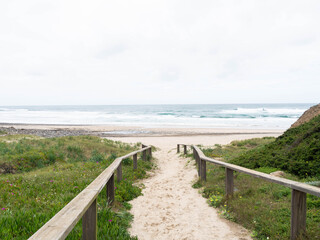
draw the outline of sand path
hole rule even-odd
[[[208,206],[205,199],[201,197],[197,190],[191,187],[191,180],[195,179],[197,175],[193,162],[188,163],[187,159],[179,157],[174,150],[166,149],[162,149],[154,154],[158,161],[159,170],[157,170],[155,175],[144,182],[145,188],[141,197],[137,198],[131,202],[133,206],[132,213],[135,217],[130,231],[132,235],[137,235],[139,239],[203,239],[250,239],[246,230],[232,224],[228,224],[225,220],[220,218],[215,209]]]
[[[215,208],[209,207],[205,199],[199,194],[198,190],[192,188],[192,183],[197,177],[197,172],[193,160],[188,163],[188,159],[179,156],[176,152],[176,143],[197,144],[212,145],[215,143],[226,144],[235,139],[243,139],[266,136],[263,134],[259,136],[255,135],[248,135],[216,136],[206,137],[202,136],[196,137],[145,137],[141,138],[133,137],[113,138],[111,139],[127,142],[142,142],[145,144],[151,144],[161,149],[153,153],[154,157],[157,158],[158,169],[153,173],[151,177],[143,181],[145,187],[143,190],[143,195],[131,201],[132,206],[131,213],[135,216],[130,231],[131,235],[136,235],[141,240],[154,240],[163,239],[167,240],[176,239],[198,239],[212,239],[216,240],[221,239],[236,239],[240,240],[251,239],[249,232],[240,226],[224,219],[219,216]]]

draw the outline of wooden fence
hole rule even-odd
[[[201,150],[196,146],[193,145],[177,144],[177,152],[180,153],[180,146],[183,146],[184,150],[184,154],[187,154],[187,146],[191,147],[193,151],[193,155],[195,159],[198,166],[198,175],[202,181],[206,181],[206,162],[209,162],[225,167],[226,172],[225,181],[225,190],[227,197],[232,197],[234,189],[234,182],[233,172],[235,171],[247,174],[257,178],[259,178],[278,184],[288,187],[292,189],[291,208],[291,240],[295,240],[301,233],[305,232],[306,228],[306,195],[307,193],[315,196],[320,197],[320,188],[319,188],[302,183],[274,176],[249,169],[235,165],[213,159],[205,156]]]
[[[152,156],[151,146],[142,145],[142,149],[118,158],[114,160],[112,164],[107,168],[88,186],[81,192],[62,209],[33,235],[29,239],[35,240],[36,239],[56,240],[65,239],[80,219],[82,217],[83,240],[92,240],[97,239],[97,197],[102,190],[106,185],[106,191],[108,202],[110,205],[114,200],[115,195],[114,186],[114,172],[117,171],[117,181],[122,181],[122,160],[133,156],[133,168],[137,169],[137,157],[138,153],[142,152],[142,158],[145,162],[147,159],[147,155]]]

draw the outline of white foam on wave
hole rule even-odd
[[[268,129],[286,129],[297,120],[293,118],[259,118],[249,119],[231,118],[227,119],[217,118],[216,119],[202,118],[194,119],[196,118],[180,118],[173,121],[154,121],[154,119],[146,119],[142,121],[138,122],[132,122],[128,121],[120,123],[116,121],[107,123],[113,125],[137,126],[144,127],[186,127],[217,128],[245,128]]]
[[[284,108],[266,108],[260,107],[262,108],[239,108],[228,110],[222,110],[221,113],[230,114],[273,114],[290,115],[294,114],[295,115],[301,115],[305,110],[306,109],[292,108],[294,109]]]
[[[295,122],[299,116],[305,109],[295,108],[273,108],[269,107],[247,108],[225,109],[212,111],[208,108],[199,109],[193,108],[183,110],[177,108],[174,113],[180,114],[159,114],[170,111],[157,111],[156,106],[153,111],[141,111],[141,107],[135,109],[133,105],[132,109],[122,111],[115,109],[110,110],[106,109],[88,108],[85,110],[63,108],[59,109],[46,109],[36,110],[33,108],[8,108],[4,107],[0,108],[0,122],[5,123],[49,124],[73,124],[77,125],[82,124],[95,124],[99,125],[103,124],[112,125],[152,127],[166,127],[170,126],[185,127],[198,127],[221,128],[266,128],[270,129],[274,128],[285,129]],[[288,117],[284,116],[291,115]]]

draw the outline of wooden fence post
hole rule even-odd
[[[226,172],[225,185],[225,189],[227,197],[227,198],[232,196],[234,191],[234,181],[233,170],[228,168],[226,168]]]
[[[295,240],[296,239],[302,234],[306,231],[306,193],[293,189],[292,188],[291,208],[291,240]]]
[[[195,148],[191,148],[193,149],[193,156],[197,163],[196,152]]]
[[[186,156],[187,152],[187,145],[184,145],[184,153]]]
[[[196,152],[196,156],[198,167],[198,175],[200,178],[201,174],[201,160],[197,151]]]
[[[142,157],[143,161],[147,161],[146,151],[145,149],[142,153]],[[148,147],[146,145],[142,144],[142,148]]]
[[[193,152],[193,156],[196,162],[196,164],[198,168],[198,175],[200,178],[200,167],[199,160],[200,162],[197,152],[193,146],[192,148]]]
[[[177,144],[177,153],[180,153],[180,146],[181,145]]]
[[[147,159],[146,150],[145,150],[142,152],[143,156],[143,161],[147,161]]]
[[[120,182],[122,179],[122,163],[121,161],[117,169],[117,182]]]
[[[152,147],[149,148],[149,154],[151,160],[152,157]]]
[[[137,154],[134,154],[133,157],[133,169],[136,170],[137,168]]]
[[[83,240],[96,240],[97,238],[97,199],[95,199],[91,205],[87,210],[83,216],[82,218]]]
[[[114,181],[114,172],[108,181],[107,184],[107,200],[109,205],[111,205],[113,203],[115,196]]]
[[[201,159],[200,157],[201,165],[201,179],[202,181],[206,181],[206,161]]]

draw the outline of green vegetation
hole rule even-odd
[[[290,233],[291,199],[291,189],[246,175],[236,172],[234,181],[235,189],[234,196],[230,199],[226,199],[225,194],[225,169],[213,164],[207,164],[207,182],[199,182],[194,183],[193,187],[200,188],[204,197],[208,198],[208,203],[212,206],[218,208],[220,214],[226,218],[241,224],[248,229],[252,230],[252,236],[258,239],[289,239]],[[311,123],[309,129],[302,125],[302,129],[289,130],[282,136],[276,139],[272,138],[253,139],[241,141],[235,141],[226,146],[216,145],[212,148],[202,149],[206,156],[234,163],[243,163],[240,165],[251,168],[261,172],[270,173],[281,169],[277,165],[268,164],[267,156],[277,156],[271,152],[274,149],[280,153],[283,161],[291,159],[290,165],[294,161],[301,161],[297,158],[293,159],[291,158],[299,155],[292,154],[304,150],[306,155],[311,156],[308,150],[310,146],[314,154],[318,153],[315,149],[315,139],[319,136]],[[301,237],[301,239],[320,239],[320,198],[307,194],[307,234]],[[292,180],[306,182],[318,182],[320,176],[309,171],[310,164],[303,165],[306,169],[301,168],[300,165],[295,165],[300,171],[296,171],[292,168],[287,168],[284,177]],[[291,153],[290,158],[279,150],[283,148]],[[292,142],[299,149],[294,149],[287,150]],[[288,141],[288,139],[293,137],[294,132],[298,138]],[[252,158],[255,163],[253,164],[249,163]],[[309,134],[302,134],[306,130]],[[304,171],[308,174],[299,174]],[[297,173],[297,176],[289,173]],[[286,141],[288,145],[282,144]],[[314,166],[316,162],[313,158]],[[279,166],[283,169],[283,164]],[[261,162],[258,159],[263,158]]]
[[[246,140],[238,141],[233,141],[231,144],[224,146],[217,144],[212,148],[202,149],[205,155],[209,156],[213,158],[219,158],[224,157],[222,158],[226,160],[224,161],[228,161],[232,160],[248,150],[256,148],[258,146],[263,146],[272,142],[276,139],[272,137],[266,137],[262,138],[255,138]]]
[[[124,155],[137,149],[138,145],[131,145],[90,136],[68,137],[45,139],[18,136],[16,140],[11,135],[9,140],[6,136],[0,139],[0,168],[2,172],[0,176],[0,239],[25,239],[29,237],[79,193],[107,167],[118,156]],[[107,203],[105,190],[102,191],[98,198],[98,239],[137,239],[128,234],[127,229],[130,225],[132,217],[127,211],[130,207],[129,201],[141,194],[141,189],[133,184],[134,180],[146,177],[146,171],[151,169],[153,165],[151,161],[144,162],[138,159],[138,169],[133,172],[132,159],[126,159],[123,164],[123,180],[119,183],[115,182],[115,202],[111,208]],[[82,234],[81,219],[67,239],[80,239]]]
[[[0,130],[0,135],[8,134],[7,133],[7,132],[3,130]]]
[[[299,126],[288,130],[281,136],[279,137],[273,142],[267,145],[260,146],[233,159],[231,162],[235,164],[249,168],[270,167],[278,168],[284,171],[295,175],[301,178],[310,177],[320,177],[320,115],[310,121]]]
[[[25,172],[51,165],[58,162],[62,163],[65,162],[88,162],[86,161],[98,162],[102,161],[105,157],[110,157],[113,161],[117,156],[120,156],[135,149],[130,146],[119,142],[115,143],[109,140],[88,136],[55,138],[43,139],[38,137],[18,135],[10,135],[6,136],[0,137],[0,169],[2,169],[3,173],[18,173]]]

